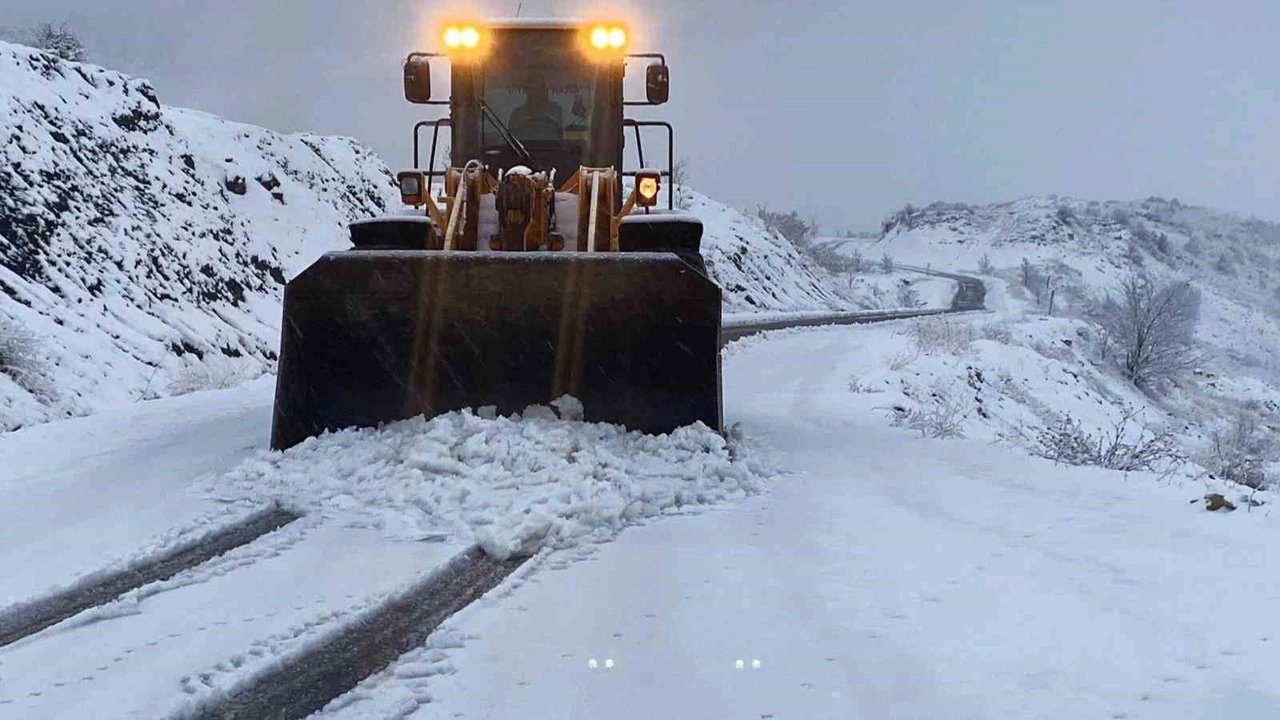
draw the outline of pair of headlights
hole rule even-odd
[[[591,48],[597,51],[615,52],[625,50],[629,41],[629,34],[624,26],[613,24],[604,24],[591,27],[585,34],[587,42]],[[487,38],[484,29],[473,24],[452,24],[445,27],[442,36],[443,43],[448,50],[471,51],[478,50]]]

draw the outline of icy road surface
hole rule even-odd
[[[1202,511],[1194,488],[1164,486],[1150,477],[1059,467],[986,442],[924,440],[888,426],[871,396],[851,396],[845,349],[860,339],[858,328],[830,328],[749,341],[726,359],[726,410],[752,440],[771,447],[774,462],[796,470],[766,495],[698,517],[674,518],[630,530],[583,561],[566,563],[556,554],[448,622],[448,632],[467,641],[412,654],[332,707],[325,718],[399,717],[412,702],[424,658],[447,667],[425,684],[434,701],[417,709],[414,718],[618,718],[871,719],[946,718],[1259,719],[1280,717],[1280,690],[1270,670],[1280,664],[1280,553],[1275,518],[1261,512],[1220,515]]]

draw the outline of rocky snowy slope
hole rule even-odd
[[[26,347],[22,365],[0,374],[0,429],[167,393],[170,385],[200,368],[241,366],[246,373],[264,367],[274,358],[282,282],[316,255],[344,244],[346,222],[383,209],[394,195],[392,179],[382,162],[351,140],[302,135],[287,136],[189,111],[162,107],[148,83],[93,66],[65,62],[33,50],[0,43],[0,130],[6,159],[0,171],[0,317],[9,347]]]
[[[239,382],[272,369],[277,344],[283,282],[323,252],[346,246],[347,222],[384,211],[397,201],[392,176],[381,160],[352,139],[280,134],[193,111],[162,106],[148,82],[90,65],[71,63],[26,48],[0,43],[0,130],[5,162],[0,168],[0,431],[57,417],[90,413],[106,406]],[[706,222],[708,264],[725,289],[726,309],[734,312],[815,310],[841,306],[841,299],[818,268],[754,219],[690,192],[692,210]]]
[[[1096,440],[1127,425],[1126,443],[1167,437],[1193,463],[1185,468],[1195,476],[1214,471],[1215,435],[1228,447],[1239,418],[1254,426],[1250,450],[1274,481],[1280,470],[1280,362],[1280,307],[1275,290],[1280,284],[1280,225],[1236,217],[1165,200],[1097,203],[1050,196],[982,207],[939,203],[922,209],[905,208],[887,219],[880,238],[825,241],[824,245],[844,254],[878,260],[887,254],[897,262],[985,275],[991,320],[948,329],[948,323],[921,323],[900,339],[879,338],[885,357],[868,359],[865,373],[852,385],[855,393],[888,391],[898,397],[891,406],[934,414],[945,405],[971,435],[992,434],[1041,453],[1046,439],[1070,439],[1057,430],[1070,424]],[[1102,359],[1098,328],[1089,318],[1095,299],[1115,291],[1122,279],[1139,270],[1159,280],[1187,280],[1201,291],[1200,318],[1194,334],[1201,366],[1154,392],[1139,392]],[[1024,259],[1035,281],[1025,283]]]

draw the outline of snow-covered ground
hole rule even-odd
[[[414,653],[333,705],[322,717],[592,718],[713,717],[782,718],[1268,718],[1280,715],[1280,695],[1265,669],[1280,661],[1280,622],[1270,608],[1280,599],[1278,530],[1269,507],[1226,515],[1203,511],[1200,484],[1096,469],[1061,467],[983,438],[932,441],[886,423],[884,398],[849,391],[850,378],[863,375],[873,328],[828,328],[782,332],[746,340],[726,360],[726,413],[773,463],[787,470],[768,494],[702,516],[670,519],[627,531],[584,561],[564,565],[562,553],[550,553],[528,572],[448,621],[437,645]]]
[[[345,431],[310,440],[282,454],[265,451],[272,385],[265,378],[241,387],[137,404],[125,411],[34,426],[0,436],[0,452],[17,472],[0,478],[5,548],[0,557],[6,608],[105,571],[119,571],[278,502],[305,515],[301,520],[163,582],[151,583],[0,650],[0,717],[156,717],[201,706],[329,634],[360,623],[365,612],[416,583],[475,542],[495,556],[550,548],[581,555],[639,521],[739,500],[762,491],[767,472],[733,440],[696,425],[659,438],[558,418],[582,415],[573,402],[526,410],[523,418],[488,418],[466,413],[394,423],[382,430]]]

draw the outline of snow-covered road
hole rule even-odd
[[[750,341],[726,360],[726,412],[794,474],[780,479],[770,494],[701,517],[673,518],[628,531],[589,558],[555,571],[539,567],[516,591],[475,604],[449,622],[451,630],[476,636],[448,654],[457,673],[431,678],[432,702],[413,717],[502,718],[1130,718],[1280,718],[1280,693],[1267,670],[1280,662],[1280,544],[1275,542],[1274,518],[1256,513],[1210,514],[1193,504],[1195,488],[1165,486],[1148,477],[1060,466],[977,441],[926,441],[887,426],[872,397],[849,397],[844,357],[860,330],[834,327]],[[405,696],[394,670],[366,684],[357,700],[330,714],[344,718],[393,716]]]
[[[725,353],[725,399],[728,421],[741,424],[752,451],[787,471],[767,492],[696,515],[671,507],[637,527],[543,553],[480,601],[450,619],[431,640],[320,713],[323,717],[617,718],[1280,718],[1280,696],[1265,670],[1280,661],[1280,548],[1269,507],[1224,516],[1200,510],[1197,488],[1093,469],[1058,467],[1005,446],[976,440],[927,441],[885,422],[887,394],[849,391],[850,378],[868,379],[862,343],[888,343],[892,329],[830,327],[773,333],[732,344]],[[754,481],[701,446],[696,432],[675,446],[534,419],[519,427],[463,416],[332,438],[283,459],[239,461],[264,445],[271,384],[261,381],[244,388],[144,404],[121,413],[39,427],[0,438],[17,471],[2,480],[16,502],[3,510],[5,598],[25,598],[84,574],[245,513],[256,502],[278,493],[318,512],[208,563],[0,650],[0,717],[160,715],[216,698],[420,579],[469,543],[467,526],[499,527],[546,483],[512,483],[521,472],[559,475],[576,499],[645,491],[657,502],[683,483],[695,481],[707,502],[741,497]],[[550,515],[620,527],[619,504],[573,501]],[[381,469],[346,495],[333,495],[340,461]],[[684,478],[662,457],[687,452],[724,477]],[[430,483],[403,467],[432,467]],[[517,428],[532,438],[508,443]]]
[[[0,452],[4,472],[0,476],[0,493],[11,500],[0,504],[0,578],[0,608],[39,595],[54,586],[64,586],[89,573],[121,565],[136,556],[181,539],[181,531],[207,527],[249,514],[244,508],[224,508],[188,491],[192,481],[202,474],[224,470],[267,443],[273,387],[271,378],[263,378],[230,392],[198,393],[157,403],[140,403],[88,417],[32,427],[0,435]]]

